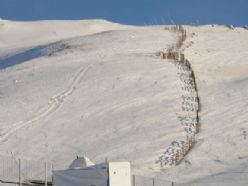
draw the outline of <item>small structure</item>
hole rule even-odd
[[[61,170],[53,171],[53,185],[56,186],[131,186],[131,179],[130,162],[108,162],[100,164],[95,165],[86,158],[82,157],[83,158],[78,158],[73,161],[69,169],[65,170]]]
[[[75,160],[73,161],[69,167],[69,169],[77,169],[89,167],[95,165],[92,161],[88,160],[90,159],[85,156],[81,157],[77,156]]]

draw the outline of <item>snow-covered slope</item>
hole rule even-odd
[[[66,167],[77,154],[85,154],[95,162],[102,162],[107,157],[111,160],[131,160],[133,167],[133,171],[137,174],[153,176],[180,182],[195,180],[214,174],[240,168],[247,164],[248,150],[247,145],[248,118],[245,113],[248,106],[247,98],[248,88],[248,66],[246,62],[248,58],[248,31],[239,27],[233,30],[220,26],[185,27],[188,33],[188,37],[182,49],[190,61],[195,72],[202,107],[200,115],[200,132],[197,136],[197,142],[184,161],[179,166],[161,171],[159,165],[155,163],[160,156],[173,140],[179,140],[184,136],[184,132],[177,119],[177,114],[181,112],[181,105],[180,98],[182,94],[177,68],[170,61],[162,60],[156,53],[175,44],[178,38],[178,34],[166,29],[162,26],[150,27],[137,27],[125,26],[98,20],[86,21],[15,22],[2,20],[0,26],[0,131],[0,154],[20,156],[31,159],[49,160]]]
[[[17,47],[31,46],[35,44],[42,44],[40,43],[46,44],[49,42],[60,40],[66,38],[85,35],[96,33],[104,31],[114,30],[131,29],[134,27],[130,26],[126,26],[115,23],[108,22],[107,20],[90,20],[68,21],[45,21],[23,22],[18,22],[6,20],[0,20],[0,36],[1,34],[0,43],[0,48],[3,49]]]

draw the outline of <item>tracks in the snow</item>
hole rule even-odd
[[[45,118],[50,115],[54,113],[61,107],[63,103],[69,96],[73,94],[73,93],[76,89],[76,87],[87,72],[88,71],[90,70],[91,66],[86,66],[88,67],[81,68],[74,76],[69,84],[64,91],[50,98],[48,105],[47,105],[43,107],[36,113],[30,118],[24,121],[20,121],[14,124],[12,124],[12,127],[1,136],[0,137],[0,143],[5,141],[9,138],[8,137],[12,135],[19,130],[36,122]]]

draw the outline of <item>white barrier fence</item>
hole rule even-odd
[[[141,176],[133,175],[132,178],[132,184],[130,185],[135,186],[175,186],[175,183],[174,183],[170,181],[160,179],[152,178],[145,177]]]
[[[52,171],[53,167],[51,163],[35,161],[26,160],[13,158],[11,157],[4,157],[0,156],[0,182],[9,183],[14,183],[19,185],[26,184],[39,181],[40,183],[44,183],[44,185],[48,185],[49,184],[47,183],[52,181]]]

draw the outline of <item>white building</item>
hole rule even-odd
[[[76,158],[70,167],[70,168],[71,169],[54,171],[53,174],[53,185],[56,186],[131,186],[131,178],[130,163],[128,162],[111,162],[95,165],[94,166],[91,162],[89,167],[86,163],[90,161],[83,159]]]

